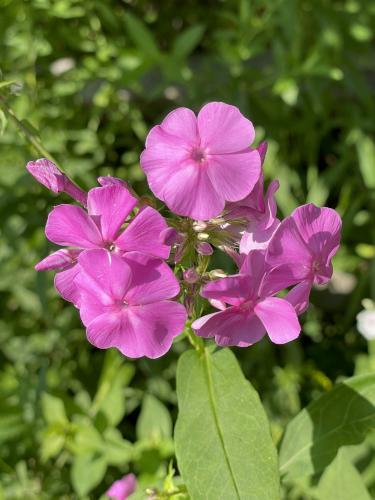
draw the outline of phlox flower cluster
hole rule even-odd
[[[124,356],[157,358],[169,350],[175,337],[182,333],[188,320],[197,336],[211,338],[220,346],[250,346],[267,334],[272,342],[280,344],[297,339],[301,330],[298,318],[308,307],[310,292],[314,284],[326,284],[332,276],[332,260],[340,244],[341,219],[334,210],[309,204],[298,207],[282,221],[277,216],[276,193],[280,184],[274,179],[265,190],[263,168],[268,144],[251,147],[255,134],[253,125],[235,106],[214,102],[204,106],[197,115],[187,108],[177,108],[149,132],[140,161],[151,191],[163,204],[159,211],[150,204],[149,198],[141,198],[122,180],[112,177],[99,177],[97,186],[86,192],[77,186],[52,162],[45,159],[29,162],[26,168],[39,182],[55,193],[63,192],[72,197],[75,203],[58,205],[49,213],[45,231],[47,238],[60,247],[36,265],[37,271],[56,270],[55,286],[60,295],[78,309],[90,343],[99,348],[116,347]],[[210,260],[214,250],[224,252],[233,260],[238,270],[229,277],[223,270],[210,269]],[[217,310],[201,317],[202,297]]]

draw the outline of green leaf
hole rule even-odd
[[[154,59],[160,57],[160,53],[153,35],[152,33],[142,21],[134,15],[128,12],[124,15],[125,17],[125,23],[128,34],[131,39],[136,46],[146,55],[150,58]]]
[[[370,137],[363,134],[360,131],[356,143],[359,165],[364,182],[367,188],[375,188],[375,146],[373,141]]]
[[[302,410],[288,425],[281,445],[280,456],[280,472],[290,478],[295,478],[305,475],[311,475],[319,472],[326,468],[333,460],[341,446],[360,443],[375,424],[375,373],[351,378],[338,385],[331,391],[325,394]]]
[[[190,27],[177,36],[174,42],[173,50],[173,54],[176,58],[183,59],[192,53],[201,40],[203,36],[205,29],[203,25],[198,24]]]
[[[110,428],[105,431],[103,436],[104,440],[104,451],[108,464],[122,466],[132,460],[133,454],[133,445],[128,441],[124,439],[118,429],[112,429]]]
[[[333,461],[323,474],[318,487],[318,496],[319,500],[330,500],[334,499],[341,500],[371,500],[370,495],[358,471],[349,460],[346,455],[345,450],[341,450]]]
[[[84,496],[99,484],[102,480],[105,474],[107,467],[107,463],[104,457],[97,457],[90,455],[79,455],[74,460],[71,469],[71,479],[74,489],[79,496]]]
[[[165,406],[157,399],[151,395],[146,395],[143,400],[141,412],[137,421],[136,430],[138,439],[143,440],[159,441],[164,438],[169,438],[172,434],[172,424],[169,412]]]
[[[42,412],[45,419],[47,423],[52,424],[59,423],[63,425],[69,423],[66,415],[65,408],[63,401],[59,398],[51,395],[47,393],[44,393],[42,399]]]
[[[178,465],[191,497],[197,500],[210,498],[221,499],[271,500],[279,498],[279,482],[276,451],[270,435],[269,424],[257,393],[243,375],[236,359],[230,350],[224,349],[211,354],[207,349],[202,352],[192,351],[185,352],[179,360],[177,370],[177,393],[179,405],[179,413],[175,430],[175,442]]]
[[[134,374],[134,366],[130,364],[125,364],[122,356],[114,350],[109,350],[106,354],[105,360],[100,378],[99,385],[92,407],[92,411],[94,415],[100,411],[105,415],[107,423],[111,426],[116,426],[122,419],[125,413],[126,409],[124,389],[127,386]]]

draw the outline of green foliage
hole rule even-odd
[[[69,201],[48,192],[25,173],[25,162],[40,156],[41,144],[84,189],[95,185],[98,175],[113,174],[131,182],[138,192],[148,192],[138,161],[147,131],[175,106],[187,106],[197,110],[207,100],[223,100],[239,106],[256,124],[257,142],[267,138],[270,147],[265,164],[266,182],[277,177],[282,185],[276,197],[282,217],[307,200],[337,208],[344,219],[342,247],[335,261],[335,273],[330,288],[313,292],[311,308],[303,318],[303,333],[299,341],[287,346],[272,346],[266,339],[256,346],[234,350],[247,379],[252,381],[264,404],[275,442],[279,443],[289,421],[306,425],[305,432],[293,435],[291,422],[281,448],[285,458],[285,440],[293,439],[292,453],[312,439],[319,428],[307,410],[292,420],[310,401],[318,399],[342,379],[375,371],[375,351],[355,330],[355,319],[364,297],[375,299],[375,198],[374,161],[375,112],[373,80],[375,10],[369,0],[305,1],[230,0],[219,2],[175,2],[95,0],[0,0],[0,210],[1,222],[0,255],[0,500],[99,499],[113,481],[132,470],[140,481],[136,496],[143,500],[148,487],[163,499],[186,500],[187,493],[176,462],[170,430],[177,417],[177,400],[174,383],[177,359],[187,347],[185,339],[175,343],[170,354],[161,360],[126,361],[114,351],[103,352],[89,347],[76,311],[56,296],[51,273],[36,273],[32,266],[53,249],[43,235],[43,224],[52,205]],[[331,441],[328,454],[318,459],[303,451],[294,464],[309,472],[303,479],[294,474],[282,485],[285,500],[317,498],[319,479],[308,474],[320,469],[323,495],[336,488],[337,474],[360,478],[371,496],[375,497],[375,443],[371,430],[349,458],[352,465],[334,458],[339,443],[359,442],[365,435],[364,422]],[[349,407],[349,417],[367,409],[369,396],[349,383],[345,386],[360,405]],[[337,387],[330,396],[343,395],[339,408],[348,408],[347,392]],[[323,430],[344,415],[331,409]],[[21,122],[23,133],[4,107],[4,100]],[[222,255],[212,266],[229,269],[230,264]],[[176,473],[171,475],[168,467],[171,460]]]
[[[336,455],[338,450],[341,446],[361,443],[368,432],[375,427],[375,374],[350,378],[306,407],[288,424],[280,451],[280,472],[288,478],[315,474],[320,472],[328,466]]]
[[[175,430],[176,455],[182,476],[193,499],[239,499],[274,500],[279,499],[279,480],[276,451],[270,435],[268,422],[257,393],[244,378],[234,355],[227,348],[211,354],[206,348],[203,352],[189,351],[183,354],[179,360],[177,372],[177,393],[179,405],[179,413]]]

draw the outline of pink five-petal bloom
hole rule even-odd
[[[332,275],[332,265],[331,261],[340,246],[341,222],[340,217],[336,211],[327,207],[320,208],[312,204],[307,204],[295,209],[293,213],[282,222],[276,231],[268,247],[266,260],[269,266],[273,268],[271,274],[273,283],[277,283],[282,288],[297,284],[285,298],[295,306],[297,311],[301,313],[307,309],[309,294],[313,283],[324,284],[328,282]]]
[[[43,158],[35,161],[28,162],[26,167],[30,174],[40,183],[53,192],[56,193],[64,192],[70,195],[74,199],[86,207],[87,198],[87,194],[75,184],[50,160]]]
[[[267,333],[273,343],[282,344],[296,339],[300,332],[300,327],[295,309],[287,300],[271,296],[278,291],[269,281],[265,260],[265,252],[258,250],[254,250],[247,255],[239,274],[211,282],[203,287],[201,295],[206,298],[215,300],[228,305],[226,309],[203,317],[195,321],[192,326],[198,335],[202,337],[215,337],[216,343],[222,346],[234,345],[241,347],[245,347],[257,342]]]
[[[161,124],[152,128],[147,137],[146,147],[141,156],[141,165],[146,175],[150,187],[155,196],[164,201],[170,210],[178,214],[200,220],[206,220],[219,215],[224,208],[225,201],[237,201],[250,194],[260,175],[261,161],[258,151],[249,149],[255,134],[253,124],[244,117],[236,107],[220,102],[213,102],[203,106],[197,117],[189,108],[179,108],[168,114]]]
[[[135,358],[145,356],[151,358],[160,357],[170,349],[174,337],[182,332],[186,319],[186,309],[179,303],[169,300],[179,294],[179,284],[169,266],[161,260],[136,252],[130,252],[120,256],[101,249],[82,252],[78,259],[80,271],[74,281],[80,293],[80,313],[82,321],[86,327],[88,340],[95,346],[102,349],[115,347],[125,356]]]
[[[87,199],[87,211],[78,206],[70,205],[59,205],[53,209],[49,215],[46,226],[46,235],[49,240],[58,245],[70,246],[80,250],[99,248],[106,248],[114,252],[120,253],[137,250],[159,258],[168,258],[171,248],[161,240],[160,233],[168,227],[164,219],[155,209],[148,207],[143,207],[122,232],[121,227],[138,202],[126,188],[118,184],[95,188],[90,190]],[[71,266],[66,274],[61,274],[56,280],[56,287],[63,298],[72,302],[77,305],[77,296],[72,278],[78,271]]]
[[[106,494],[110,499],[117,500],[124,500],[130,496],[130,495],[136,491],[137,483],[135,475],[130,473],[125,476],[119,480],[115,481],[107,491]]]

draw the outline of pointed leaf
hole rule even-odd
[[[375,426],[375,373],[351,378],[338,385],[331,391],[309,405],[298,414],[288,425],[280,448],[280,472],[290,478],[295,478],[320,472],[332,462],[341,446],[361,443],[369,430]]]
[[[266,416],[258,395],[243,375],[235,357],[229,349],[224,349],[211,354],[207,349],[202,353],[192,351],[184,352],[179,361],[177,371],[177,391],[179,407],[179,414],[175,430],[176,454],[179,468],[190,495],[195,500],[218,499],[275,500],[279,498],[279,485],[276,450],[272,441]]]

